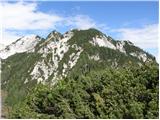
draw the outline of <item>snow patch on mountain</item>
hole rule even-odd
[[[0,51],[0,58],[5,59],[12,55],[16,54],[17,53],[22,53],[27,51],[30,52],[34,52],[29,50],[35,49],[34,48],[41,39],[35,35],[28,35],[30,36],[26,36],[21,38],[14,42],[10,45],[6,46],[6,48]]]
[[[138,53],[133,52],[129,54],[135,57],[136,57],[144,62],[146,62],[147,58],[147,57],[146,53],[139,52],[139,53]]]
[[[64,63],[63,66],[62,74],[63,76],[67,76],[68,71],[67,70],[71,69],[75,66],[77,62],[80,57],[80,55],[84,50],[80,47],[75,44],[74,43],[71,47],[75,49],[77,52],[72,53],[69,57],[70,58],[67,64]]]
[[[127,53],[126,52],[124,48],[125,42],[123,41],[119,42],[115,45],[105,36],[97,36],[93,38],[94,39],[89,41],[92,45],[96,46],[94,45],[97,45],[101,47],[106,47],[114,50],[118,50],[123,53]],[[129,44],[131,44],[130,42]]]
[[[42,80],[39,80],[42,78],[44,81],[48,79],[49,76],[53,73],[54,69],[54,67],[50,64],[49,63],[46,65],[43,59],[41,62],[37,62],[37,64],[35,65],[33,70],[30,75],[31,75],[33,80],[36,79],[34,80],[38,80],[39,83],[41,81],[42,83]]]
[[[70,69],[74,66],[75,66],[78,60],[80,55],[83,51],[83,49],[81,49],[75,54],[76,53],[71,54],[70,59],[68,63],[68,64],[70,68]]]
[[[27,78],[24,82],[24,84],[27,84],[29,82]]]
[[[120,52],[125,53],[126,53],[125,49],[124,48],[125,42],[123,41],[119,42],[116,44],[116,50],[117,48]]]
[[[114,44],[111,43],[107,38],[108,37],[102,36],[97,36],[93,38],[94,39],[90,41],[91,44],[100,46],[101,47],[106,47],[112,49],[114,49],[115,51],[116,47],[115,48]]]
[[[63,65],[62,76],[66,77],[68,75],[66,74],[67,68],[67,64],[64,63]]]
[[[98,54],[90,56],[89,57],[88,55],[89,59],[97,61],[101,60],[100,59],[100,58]]]
[[[131,53],[129,54],[135,57],[137,57],[137,54],[135,52],[133,52]]]
[[[144,63],[147,59],[147,55],[144,53],[139,53],[139,54],[138,58],[143,60]]]
[[[118,65],[117,60],[115,58],[112,62],[111,66],[113,67],[117,67]]]

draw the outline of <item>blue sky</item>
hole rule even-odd
[[[44,1],[38,3],[38,9],[39,11],[48,12],[48,13],[53,12],[62,15],[66,16],[70,16],[72,15],[74,16],[78,14],[86,15],[88,16],[97,22],[105,24],[113,29],[114,28],[126,27],[135,28],[140,28],[147,24],[153,24],[158,23],[158,2],[149,1],[147,2],[142,1],[140,2],[115,2],[117,1],[111,2],[112,1],[108,2],[105,1],[99,2],[96,1],[92,2],[45,2]],[[58,28],[59,31],[64,32],[68,29],[66,28],[65,30],[62,28]]]
[[[19,2],[10,2],[2,4],[2,7],[4,7],[4,13],[9,15],[5,15],[3,19],[7,19],[3,21],[4,25],[4,34],[11,35],[2,41],[5,45],[6,42],[7,44],[14,40],[14,39],[24,35],[33,34],[37,34],[45,38],[51,31],[55,29],[60,32],[63,33],[70,29],[74,28],[85,29],[92,27],[94,27],[111,36],[116,39],[125,39],[132,41],[136,45],[142,48],[156,56],[158,55],[158,2],[152,1],[146,1],[137,2],[139,1],[127,2],[120,2],[116,1],[112,2],[106,1],[100,2],[96,1],[88,2],[61,2],[45,1],[39,2],[33,1],[35,2]],[[14,12],[9,12],[14,10],[18,10]],[[8,19],[13,19],[10,22]]]
[[[45,12],[53,11],[58,13],[61,14],[67,15],[68,14],[74,15],[77,14],[84,14],[88,15],[93,19],[99,22],[110,24],[113,27],[121,27],[121,25],[126,23],[130,21],[131,22],[137,22],[154,23],[158,23],[158,2],[115,2],[107,2],[101,1],[103,2],[39,2],[39,6],[38,10]],[[137,27],[141,27],[142,24],[143,26],[143,23],[139,23],[140,26],[135,26]]]

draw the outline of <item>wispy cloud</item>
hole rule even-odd
[[[73,17],[68,17],[66,20],[66,25],[73,27],[73,28],[86,29],[93,27],[96,27],[96,22],[88,16],[84,15],[77,15]]]
[[[69,26],[73,28],[78,28],[82,30],[83,30],[91,28],[96,28],[102,30],[100,31],[105,31],[109,29],[107,25],[105,24],[99,23],[94,20],[88,16],[86,15],[75,15],[77,16],[68,17],[65,22],[67,26]]]
[[[129,40],[135,44],[136,45],[144,49],[153,48],[158,48],[158,24],[149,24],[151,25],[147,25],[141,28],[120,28],[113,31],[117,32],[119,35],[119,37],[120,39]]]

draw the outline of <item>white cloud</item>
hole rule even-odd
[[[120,39],[128,40],[132,42],[136,45],[144,49],[147,49],[158,48],[158,24],[150,24],[152,25],[147,25],[142,28],[121,28],[114,31],[117,32],[118,32],[120,36]]]
[[[0,4],[0,11],[2,11],[0,22],[3,26],[3,30],[2,34],[3,36],[1,40],[0,39],[0,43],[8,45],[9,44],[17,39],[21,36],[19,32],[20,30],[22,34],[23,33],[28,33],[25,31],[42,31],[51,29],[55,29],[58,27],[68,27],[82,29],[87,29],[93,27],[99,28],[99,29],[103,27],[104,29],[104,25],[100,24],[98,24],[92,19],[89,16],[85,15],[80,15],[70,16],[72,15],[64,16],[53,13],[46,13],[38,10],[38,4],[35,2],[26,2],[20,1],[22,2],[16,2],[12,3],[6,2],[2,2],[2,4]]]
[[[63,18],[58,15],[54,14],[48,14],[41,12],[37,11],[37,4],[35,3],[26,3],[22,2],[12,3],[8,3],[4,2],[6,3],[2,3],[2,9],[3,13],[2,15],[2,19],[1,23],[3,24],[5,29],[20,30],[26,30],[44,29],[53,28],[55,27],[57,22],[60,22]]]
[[[21,37],[19,32],[16,31],[18,31],[25,32],[23,31],[34,30],[46,30],[52,28],[54,29],[55,28],[57,23],[63,20],[63,18],[62,17],[58,15],[53,13],[51,14],[44,13],[39,11],[37,11],[37,4],[35,3],[31,3],[17,2],[13,3],[3,2],[0,5],[1,17],[0,22],[2,25],[3,30],[2,31],[2,37],[0,41],[1,44],[3,44],[7,45],[11,43]]]
[[[67,17],[65,20],[65,25],[68,26],[72,27],[73,28],[77,28],[83,30],[91,28],[96,28],[102,31],[105,31],[109,29],[107,25],[106,24],[98,23],[88,16],[86,15],[75,15],[77,16]]]
[[[70,26],[74,28],[78,28],[83,30],[86,29],[94,27],[96,27],[96,22],[88,16],[84,15],[77,15],[73,17],[68,17],[66,20],[66,25]]]

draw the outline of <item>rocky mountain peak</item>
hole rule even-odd
[[[42,38],[37,35],[26,35],[28,36],[24,36],[12,43],[4,48],[5,49],[0,50],[0,58],[5,59],[8,57],[17,53],[21,53],[31,51],[33,50],[34,52],[34,49],[37,44],[38,43],[40,42]]]
[[[59,40],[62,38],[62,34],[59,32],[55,30],[54,30],[50,33],[49,34],[46,39]]]

